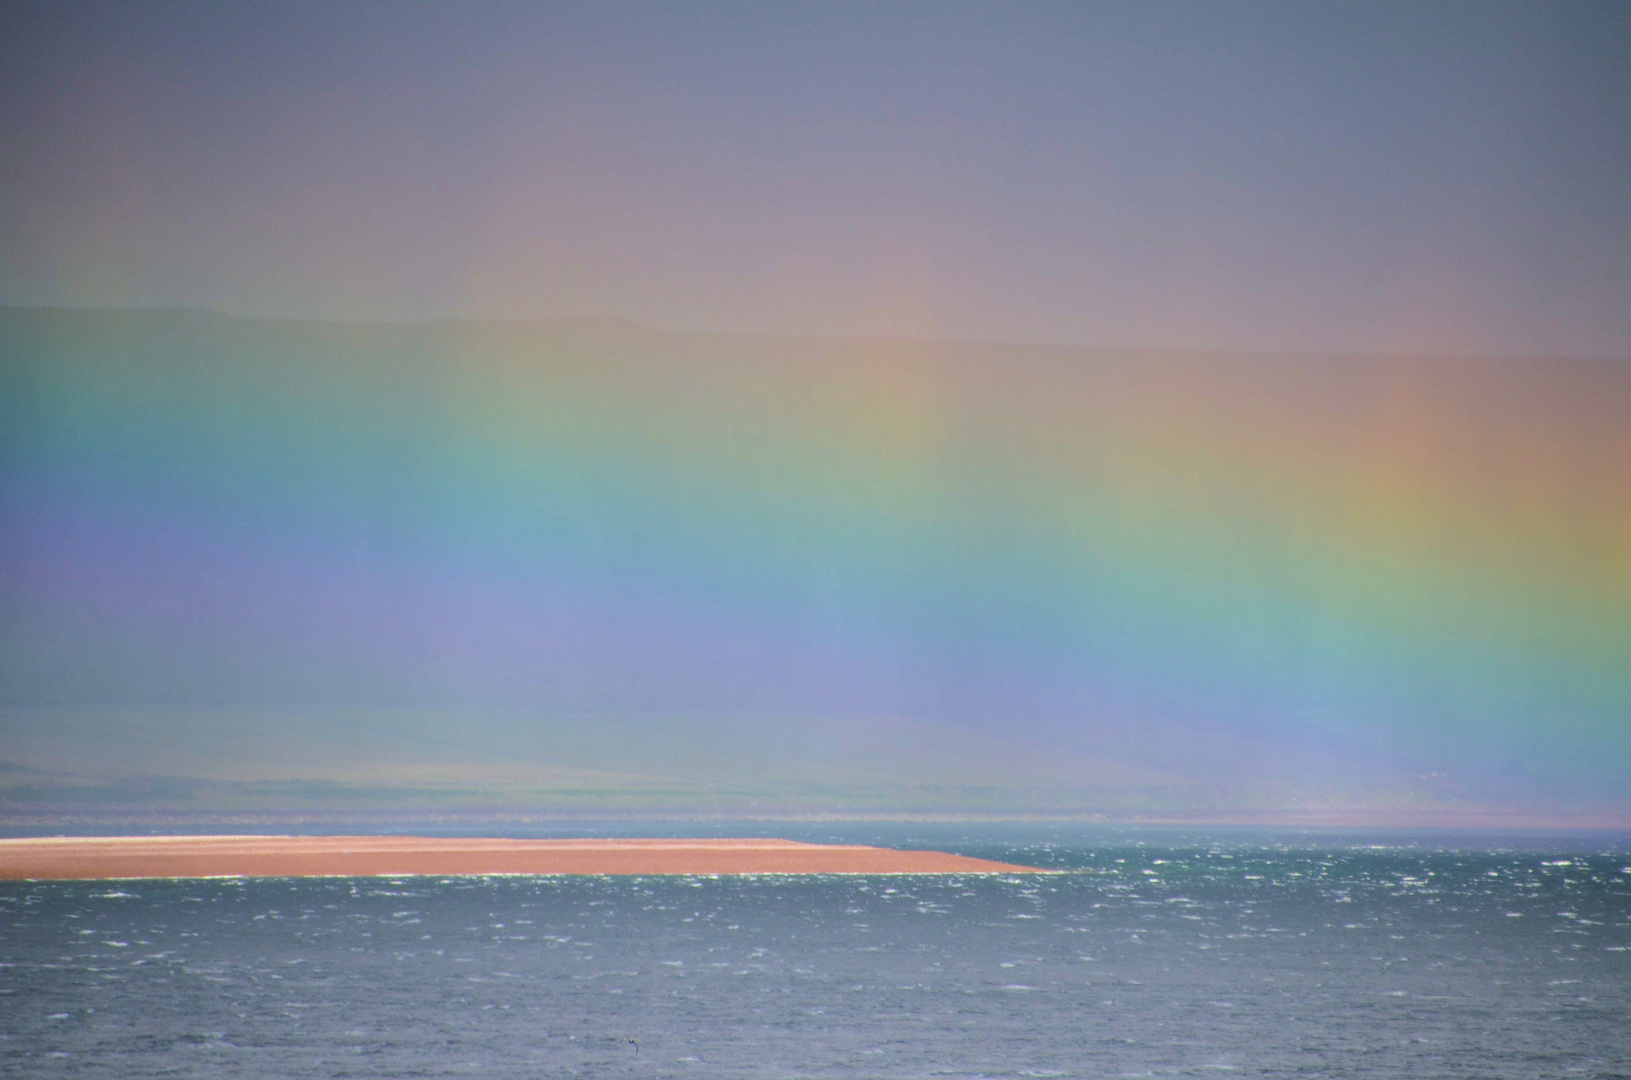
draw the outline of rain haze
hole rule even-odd
[[[1049,815],[1219,820],[1620,823],[1631,819],[1631,21],[1623,4],[14,4],[0,16],[0,797],[20,815],[455,808],[474,813]]]

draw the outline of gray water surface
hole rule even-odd
[[[933,838],[933,846],[1069,869],[1060,875],[914,877],[290,879],[0,884],[0,1074],[22,1077],[852,1077],[1631,1077],[1631,856],[1611,845],[1547,851],[1333,841],[1042,839],[991,834]]]

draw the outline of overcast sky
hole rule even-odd
[[[908,335],[1205,348],[1631,356],[1631,9],[1624,4],[796,4],[12,3],[0,20],[0,303],[183,306],[270,316],[382,318],[612,314],[671,328]]]

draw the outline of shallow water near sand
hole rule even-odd
[[[1112,1077],[1128,1076],[1473,1077],[1631,1077],[1631,857],[1623,840],[1211,835],[1057,828],[882,827],[774,829],[793,838],[928,847],[1073,871],[1057,876],[658,878],[402,878],[0,883],[0,1073],[32,1077],[640,1076],[663,1077]]]

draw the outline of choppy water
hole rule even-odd
[[[1279,1077],[1631,1077],[1631,854],[1606,843],[1539,852],[1466,846],[1069,837],[921,836],[919,844],[1072,869],[1061,876],[906,878],[411,878],[92,883],[0,883],[0,1067],[4,1076],[215,1077],[399,1076],[960,1077],[1275,1076]]]

